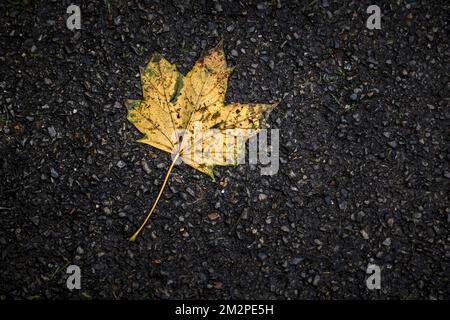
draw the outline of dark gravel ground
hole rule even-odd
[[[316,298],[391,298],[450,299],[449,272],[450,261],[449,152],[449,5],[444,1],[377,1],[382,11],[382,30],[368,30],[365,26],[369,2],[323,1],[216,2],[212,1],[10,1],[1,1],[0,34],[0,218],[0,298],[235,298],[311,299]],[[229,64],[237,66],[228,86],[227,101],[256,102],[282,101],[270,117],[271,127],[280,128],[280,170],[275,176],[262,176],[256,166],[245,165],[219,169],[217,183],[185,165],[176,167],[158,209],[138,241],[131,245],[126,239],[137,228],[153,202],[170,161],[170,156],[135,141],[141,135],[126,119],[125,98],[140,98],[139,66],[144,66],[153,52],[160,52],[185,74],[202,54],[223,36]],[[72,32],[65,27],[66,9],[71,2],[81,6],[82,30]],[[382,290],[369,291],[365,283],[367,264],[375,263],[382,268]],[[66,265],[78,264],[82,271],[82,290],[70,292],[66,287]],[[207,217],[212,213],[219,214],[215,221]]]

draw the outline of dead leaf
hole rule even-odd
[[[161,264],[161,260],[159,259],[153,259],[152,261],[151,259],[151,264],[156,265],[160,265]]]
[[[226,63],[222,41],[217,46],[211,49],[207,55],[197,61],[190,72],[185,77],[177,70],[176,66],[170,63],[159,54],[154,54],[146,67],[141,70],[141,79],[143,94],[143,100],[131,100],[127,101],[128,111],[128,119],[144,136],[138,141],[172,154],[172,162],[165,177],[163,184],[153,206],[143,224],[129,240],[134,241],[152,214],[160,198],[175,163],[178,158],[195,169],[209,175],[214,179],[213,166],[218,165],[236,165],[239,154],[245,146],[245,141],[264,127],[267,116],[277,104],[263,104],[257,103],[249,104],[237,103],[225,104],[224,100],[227,88],[227,82],[232,70]],[[196,131],[203,135],[202,139],[196,139]]]
[[[218,219],[220,217],[218,213],[216,212],[212,212],[208,214],[208,216],[209,220],[213,221]]]

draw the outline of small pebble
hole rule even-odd
[[[52,138],[56,137],[57,134],[55,129],[52,125],[51,127],[47,127],[49,128],[47,129],[50,136]]]
[[[369,235],[364,229],[360,231],[361,234],[364,239],[367,240],[369,239]]]

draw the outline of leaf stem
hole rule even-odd
[[[171,172],[180,154],[178,152],[173,159],[173,160],[167,172],[164,180],[156,199],[152,207],[144,221],[139,228],[129,239],[129,241],[134,242],[139,234],[145,226],[150,217],[154,211],[157,205],[164,190]]]

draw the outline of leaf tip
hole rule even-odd
[[[156,52],[152,54],[150,61],[150,63],[159,63],[162,58],[163,60],[163,56],[160,53]]]
[[[136,142],[144,144],[148,144],[149,139],[147,134],[145,132],[144,136],[143,136],[140,138],[136,140]]]
[[[223,36],[221,36],[219,42],[217,44],[213,49],[217,50],[218,51],[223,51],[224,49],[224,40]]]
[[[135,108],[141,101],[142,100],[126,99],[124,102],[124,106],[129,110]]]
[[[139,233],[139,231],[135,232],[128,240],[130,242],[135,242]]]
[[[213,181],[213,182],[217,181],[215,179],[213,168],[213,166],[208,166],[207,169],[206,173]]]
[[[280,101],[275,101],[275,102],[268,104],[268,106],[266,110],[266,112],[270,112],[274,110],[280,103]]]
[[[281,100],[276,100],[275,102],[271,104],[273,107],[274,108],[278,106],[281,102]]]

